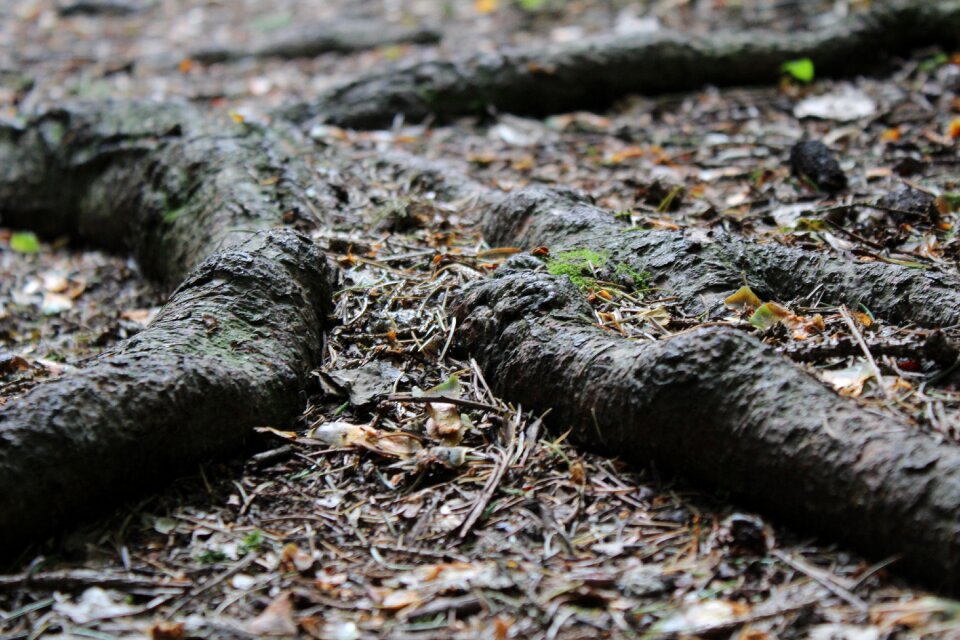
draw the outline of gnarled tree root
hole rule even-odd
[[[223,62],[247,58],[286,58],[313,57],[325,53],[350,53],[382,46],[410,43],[415,44],[432,44],[440,41],[441,33],[434,29],[423,27],[407,27],[386,23],[379,24],[368,21],[352,20],[340,20],[334,22],[288,30],[260,42],[241,47],[211,47],[195,50],[189,54],[190,59],[203,63]]]
[[[325,312],[332,295],[331,271],[321,251],[307,238],[290,230],[265,231],[230,249],[210,256],[190,275],[147,329],[106,353],[77,373],[40,385],[4,407],[0,419],[0,548],[8,551],[72,519],[89,514],[184,471],[194,470],[198,461],[235,454],[257,425],[285,425],[300,413],[304,401],[301,394],[309,371],[319,363]]]
[[[209,458],[235,453],[256,425],[283,425],[297,416],[303,405],[302,391],[309,371],[320,362],[325,318],[332,297],[333,269],[310,239],[290,229],[275,229],[286,220],[306,224],[324,221],[337,203],[330,186],[310,177],[311,169],[296,157],[296,141],[251,126],[204,116],[184,105],[115,104],[63,108],[0,128],[0,211],[6,224],[53,233],[70,233],[112,248],[130,247],[146,271],[159,280],[176,282],[192,271],[147,329],[104,354],[78,372],[40,385],[6,404],[0,414],[0,548],[7,554],[74,518],[90,515],[145,487],[155,485]]]
[[[278,126],[267,129],[222,115],[209,116],[184,103],[115,102],[66,104],[16,121],[0,121],[0,225],[32,229],[45,235],[66,235],[113,251],[130,251],[147,276],[175,286],[200,260],[217,250],[238,242],[252,233],[292,222],[306,229],[321,223],[341,205],[334,187],[317,178],[302,156],[302,143],[295,131]]]
[[[535,272],[506,270],[501,276],[469,287],[455,312],[461,327],[460,340],[470,349],[498,394],[533,411],[550,411],[549,420],[559,428],[571,427],[578,443],[643,463],[651,462],[699,482],[702,486],[730,491],[759,508],[801,528],[844,540],[871,555],[903,554],[900,566],[935,586],[958,590],[960,577],[960,449],[840,397],[753,337],[725,328],[703,328],[650,343],[633,342],[590,325],[591,308],[569,280]]]
[[[567,249],[588,249],[605,256],[608,265],[628,264],[633,271],[648,273],[648,282],[670,296],[677,296],[688,313],[713,312],[722,306],[722,300],[741,286],[745,280],[762,299],[785,302],[798,298],[829,305],[862,303],[876,316],[892,322],[911,322],[931,326],[947,326],[960,323],[960,278],[931,270],[926,271],[883,262],[849,262],[830,254],[769,243],[762,244],[732,236],[687,232],[631,230],[610,212],[593,205],[582,193],[531,187],[514,193],[493,209],[485,220],[484,234],[490,245],[548,246],[554,254]]]
[[[281,113],[297,122],[313,119],[356,128],[386,127],[398,113],[414,122],[432,116],[443,120],[460,115],[481,114],[491,107],[501,111],[538,116],[581,109],[599,109],[628,94],[653,94],[693,90],[705,85],[766,84],[777,81],[784,61],[807,57],[814,61],[819,74],[849,75],[874,66],[880,53],[894,54],[938,43],[948,47],[957,42],[960,31],[960,3],[956,0],[922,3],[901,0],[879,5],[868,13],[831,28],[809,33],[738,32],[700,37],[669,32],[599,39],[559,47],[478,54],[458,59],[405,64],[336,87],[312,102],[293,105]]]

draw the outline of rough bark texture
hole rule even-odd
[[[240,47],[214,47],[199,49],[190,53],[189,58],[204,63],[222,62],[250,57],[261,58],[286,58],[311,57],[326,53],[349,53],[377,47],[404,43],[429,44],[438,42],[442,35],[436,30],[424,27],[405,27],[392,24],[378,24],[367,21],[340,20],[332,23],[299,28],[273,36],[267,40]]]
[[[460,59],[432,61],[403,65],[338,86],[312,103],[295,105],[283,111],[286,116],[301,122],[312,118],[359,129],[387,126],[398,113],[410,120],[481,113],[492,107],[501,111],[538,116],[581,109],[599,109],[628,94],[678,92],[710,85],[773,83],[780,75],[782,62],[807,56],[814,61],[819,75],[843,75],[860,72],[877,63],[879,53],[891,54],[938,43],[948,47],[957,42],[960,31],[960,0],[931,3],[897,1],[880,5],[867,14],[823,31],[785,35],[766,32],[717,34],[701,37],[663,32],[610,39],[604,38],[546,50],[534,49],[479,54]]]
[[[497,392],[531,411],[550,411],[549,420],[559,428],[572,427],[575,438],[588,446],[680,473],[708,487],[732,491],[763,510],[801,528],[841,538],[872,555],[904,554],[900,566],[934,585],[956,590],[960,585],[960,451],[891,418],[873,414],[855,402],[841,398],[757,340],[734,330],[707,327],[652,343],[632,342],[590,325],[591,309],[571,282],[545,274],[506,270],[500,277],[471,286],[457,308],[461,341],[468,346]]]
[[[321,222],[322,214],[340,205],[334,192],[327,184],[313,178],[309,166],[298,157],[300,143],[293,133],[278,127],[268,132],[256,125],[235,122],[225,115],[210,117],[185,104],[110,102],[66,105],[16,121],[0,121],[0,225],[31,229],[47,235],[65,234],[111,250],[130,250],[148,276],[173,285],[181,281],[198,261],[219,248],[243,240],[246,235],[291,221]]]
[[[960,281],[953,275],[881,262],[848,262],[826,252],[809,251],[773,243],[761,244],[733,236],[711,235],[701,232],[643,231],[630,230],[609,212],[593,205],[584,194],[533,187],[512,194],[486,216],[484,234],[490,245],[534,247],[546,244],[555,255],[566,249],[587,248],[604,255],[609,273],[600,270],[600,278],[614,279],[614,266],[627,263],[636,272],[647,272],[651,285],[663,289],[664,294],[678,297],[689,314],[717,311],[725,298],[746,282],[762,299],[786,302],[799,298],[825,305],[865,305],[874,315],[892,322],[915,322],[922,325],[947,326],[960,323]]]
[[[295,156],[295,142],[223,119],[202,117],[190,107],[171,105],[117,104],[56,110],[0,129],[0,219],[5,225],[33,228],[50,234],[71,233],[110,248],[131,247],[144,269],[159,280],[178,281],[193,270],[150,326],[74,374],[42,384],[4,406],[0,418],[0,547],[6,554],[75,517],[89,515],[146,486],[156,484],[211,457],[235,453],[255,425],[282,426],[300,413],[305,376],[319,362],[325,316],[332,294],[332,268],[310,240],[294,231],[271,228],[303,216],[319,223],[336,203],[329,187],[316,180],[308,187],[311,170]]]
[[[209,257],[184,282],[149,327],[73,375],[44,384],[5,406],[0,414],[0,548],[8,552],[74,518],[98,512],[103,507],[182,472],[193,470],[200,460],[235,454],[256,425],[287,425],[303,408],[302,390],[309,372],[319,361],[325,312],[332,294],[331,272],[321,251],[304,236],[288,230],[261,232],[239,245]]]

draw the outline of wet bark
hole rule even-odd
[[[555,254],[566,249],[588,249],[606,256],[606,268],[599,271],[601,279],[616,280],[615,266],[629,265],[632,271],[649,274],[647,280],[665,296],[677,296],[687,314],[696,315],[722,310],[722,301],[745,282],[763,299],[787,303],[802,298],[807,304],[865,306],[877,317],[892,322],[910,322],[930,326],[947,326],[960,323],[960,281],[955,275],[886,263],[847,261],[828,253],[800,249],[771,242],[763,244],[730,235],[697,231],[684,232],[631,230],[608,211],[593,205],[587,197],[579,193],[531,187],[512,194],[489,213],[484,224],[484,234],[490,245],[532,247],[547,245]]]
[[[308,372],[319,363],[326,312],[332,295],[333,269],[307,236],[280,227],[284,221],[319,224],[331,215],[337,201],[330,186],[316,179],[297,154],[297,140],[219,118],[203,116],[187,106],[118,103],[55,110],[0,128],[0,209],[2,224],[54,234],[69,233],[108,248],[130,248],[148,274],[167,283],[185,279],[149,327],[73,374],[40,385],[4,406],[0,415],[0,549],[9,554],[74,518],[91,515],[145,487],[155,485],[209,458],[235,454],[255,425],[283,426],[298,415],[304,402],[301,394]]]
[[[290,230],[262,231],[237,246],[210,256],[187,278],[147,329],[106,353],[77,373],[41,385],[6,405],[0,415],[0,547],[6,554],[76,518],[90,516],[138,491],[195,469],[200,461],[237,454],[256,426],[284,426],[303,410],[302,390],[309,372],[319,363],[325,314],[332,294],[331,272],[321,251],[306,237]]]
[[[307,162],[299,157],[304,147],[293,131],[278,126],[268,131],[254,124],[238,123],[223,114],[210,117],[185,104],[158,104],[143,102],[73,103],[13,121],[0,121],[0,225],[30,229],[48,236],[65,235],[114,251],[130,251],[148,276],[169,284],[178,284],[199,261],[217,249],[243,240],[248,234],[290,222],[316,226],[340,204],[332,186],[314,178]]]
[[[919,3],[903,1],[881,4],[869,13],[836,26],[811,33],[744,32],[698,36],[664,32],[616,38],[601,38],[566,46],[479,54],[461,58],[402,65],[338,86],[312,102],[293,105],[281,113],[296,121],[318,120],[359,129],[387,126],[398,113],[410,121],[485,113],[489,109],[541,117],[545,115],[583,109],[600,109],[629,94],[655,94],[693,90],[705,85],[768,84],[777,81],[784,61],[806,57],[814,61],[818,75],[847,75],[868,70],[883,56],[935,44],[954,45],[960,32],[960,2]]]
[[[847,541],[866,553],[879,556],[903,554],[899,566],[931,584],[957,591],[960,579],[960,451],[893,418],[873,413],[851,400],[843,398],[751,336],[726,328],[702,328],[650,343],[634,342],[592,326],[592,310],[569,280],[509,267],[499,277],[470,286],[455,311],[460,324],[459,340],[470,349],[497,393],[535,413],[550,410],[548,420],[559,429],[572,428],[576,441],[589,447],[678,473],[709,488],[730,491],[760,509],[798,527]]]
[[[265,40],[241,47],[210,47],[195,50],[189,54],[190,59],[203,63],[215,63],[247,58],[286,58],[312,57],[327,53],[351,53],[377,47],[407,43],[416,44],[432,44],[438,42],[442,37],[440,32],[426,27],[405,27],[392,24],[378,24],[367,21],[340,20],[326,24],[298,28],[275,35]]]

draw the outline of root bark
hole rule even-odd
[[[413,122],[431,117],[442,120],[462,115],[482,115],[490,109],[539,117],[568,111],[601,109],[629,94],[657,94],[693,90],[706,85],[769,84],[778,80],[783,62],[810,57],[820,75],[848,75],[864,71],[877,64],[881,54],[892,55],[935,44],[954,45],[960,32],[960,3],[956,0],[922,3],[899,0],[879,5],[868,13],[831,28],[809,33],[742,32],[697,36],[668,32],[613,38],[608,37],[549,49],[524,49],[401,65],[337,86],[314,101],[291,106],[283,111],[284,116],[298,121],[317,120],[354,128],[387,127],[398,114]]]
[[[960,449],[893,417],[877,414],[832,390],[752,336],[728,328],[701,328],[649,343],[634,342],[594,326],[592,309],[569,279],[538,271],[539,260],[521,255],[503,266],[498,277],[471,285],[455,309],[462,344],[468,347],[498,394],[533,411],[550,411],[548,419],[559,429],[572,428],[575,439],[586,446],[678,473],[707,487],[727,491],[797,527],[842,539],[871,555],[902,554],[901,568],[935,585],[955,590],[960,586],[960,518],[955,507],[960,497]],[[859,296],[879,312],[899,321],[950,322],[959,317],[955,281],[887,264],[850,265],[815,254],[777,245],[760,246],[730,237],[706,241],[675,232],[625,232],[612,216],[576,194],[533,188],[512,195],[489,214],[484,233],[491,244],[590,249],[649,272],[652,280],[694,308],[700,295],[725,296],[740,286],[742,271],[756,289],[792,297],[820,287],[823,298],[838,303]]]
[[[73,519],[91,515],[145,487],[153,486],[207,459],[235,454],[257,425],[286,425],[301,412],[306,375],[319,363],[326,315],[332,294],[334,268],[307,237],[283,226],[284,221],[316,224],[326,219],[336,200],[328,184],[308,181],[311,171],[295,154],[295,141],[245,125],[206,117],[183,105],[118,104],[59,109],[0,129],[0,206],[3,224],[31,228],[50,234],[69,233],[110,248],[130,247],[148,274],[165,282],[183,281],[149,328],[105,353],[77,373],[42,384],[4,406],[0,419],[0,549],[10,552]]]

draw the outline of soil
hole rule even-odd
[[[386,151],[426,157],[487,187],[507,191],[536,183],[581,189],[641,229],[695,229],[817,249],[836,260],[886,261],[957,273],[956,137],[960,136],[960,61],[949,51],[921,51],[877,77],[629,99],[605,114],[573,113],[536,121],[500,113],[436,128],[429,123],[361,133],[319,124],[308,131],[320,156],[335,151],[353,159],[337,176],[350,195],[344,221],[314,238],[344,270],[324,365],[316,374],[297,425],[262,425],[258,446],[245,461],[208,464],[161,493],[36,545],[0,578],[1,637],[256,637],[266,635],[336,638],[516,637],[947,638],[960,634],[960,604],[899,578],[895,558],[867,558],[764,519],[715,493],[695,490],[656,471],[581,451],[529,414],[493,395],[476,365],[458,349],[447,310],[463,284],[484,277],[515,250],[492,250],[481,239],[484,193],[432,183],[415,164],[380,162]],[[398,60],[420,60],[507,45],[567,41],[615,29],[814,28],[864,8],[861,2],[698,2],[548,1],[541,3],[356,2],[155,0],[124,16],[60,16],[52,0],[18,0],[0,6],[0,118],[70,97],[184,99],[252,121],[266,121],[275,107]],[[805,319],[821,314],[822,330],[793,332],[779,325],[758,330],[737,310],[709,319],[686,313],[669,296],[652,290],[629,296],[596,283],[585,286],[600,326],[641,341],[708,323],[729,323],[760,336],[846,395],[955,442],[960,436],[960,381],[953,370],[922,351],[931,329],[883,322],[865,308],[850,309],[850,319],[812,299],[776,301]],[[140,277],[135,263],[63,241],[42,242],[36,254],[13,251],[11,230],[0,232],[0,406],[46,377],[61,375],[144,326],[169,291]],[[393,45],[355,54],[200,65],[188,53],[200,45],[238,45],[292,26],[346,15],[442,29],[441,45]],[[849,188],[831,196],[791,173],[790,149],[803,138],[821,141],[837,155]],[[826,94],[840,96],[839,114],[806,100]],[[883,379],[878,383],[857,338],[873,352]],[[417,392],[449,383],[433,393],[454,403],[427,402]],[[941,327],[948,341],[960,339],[960,327]]]

